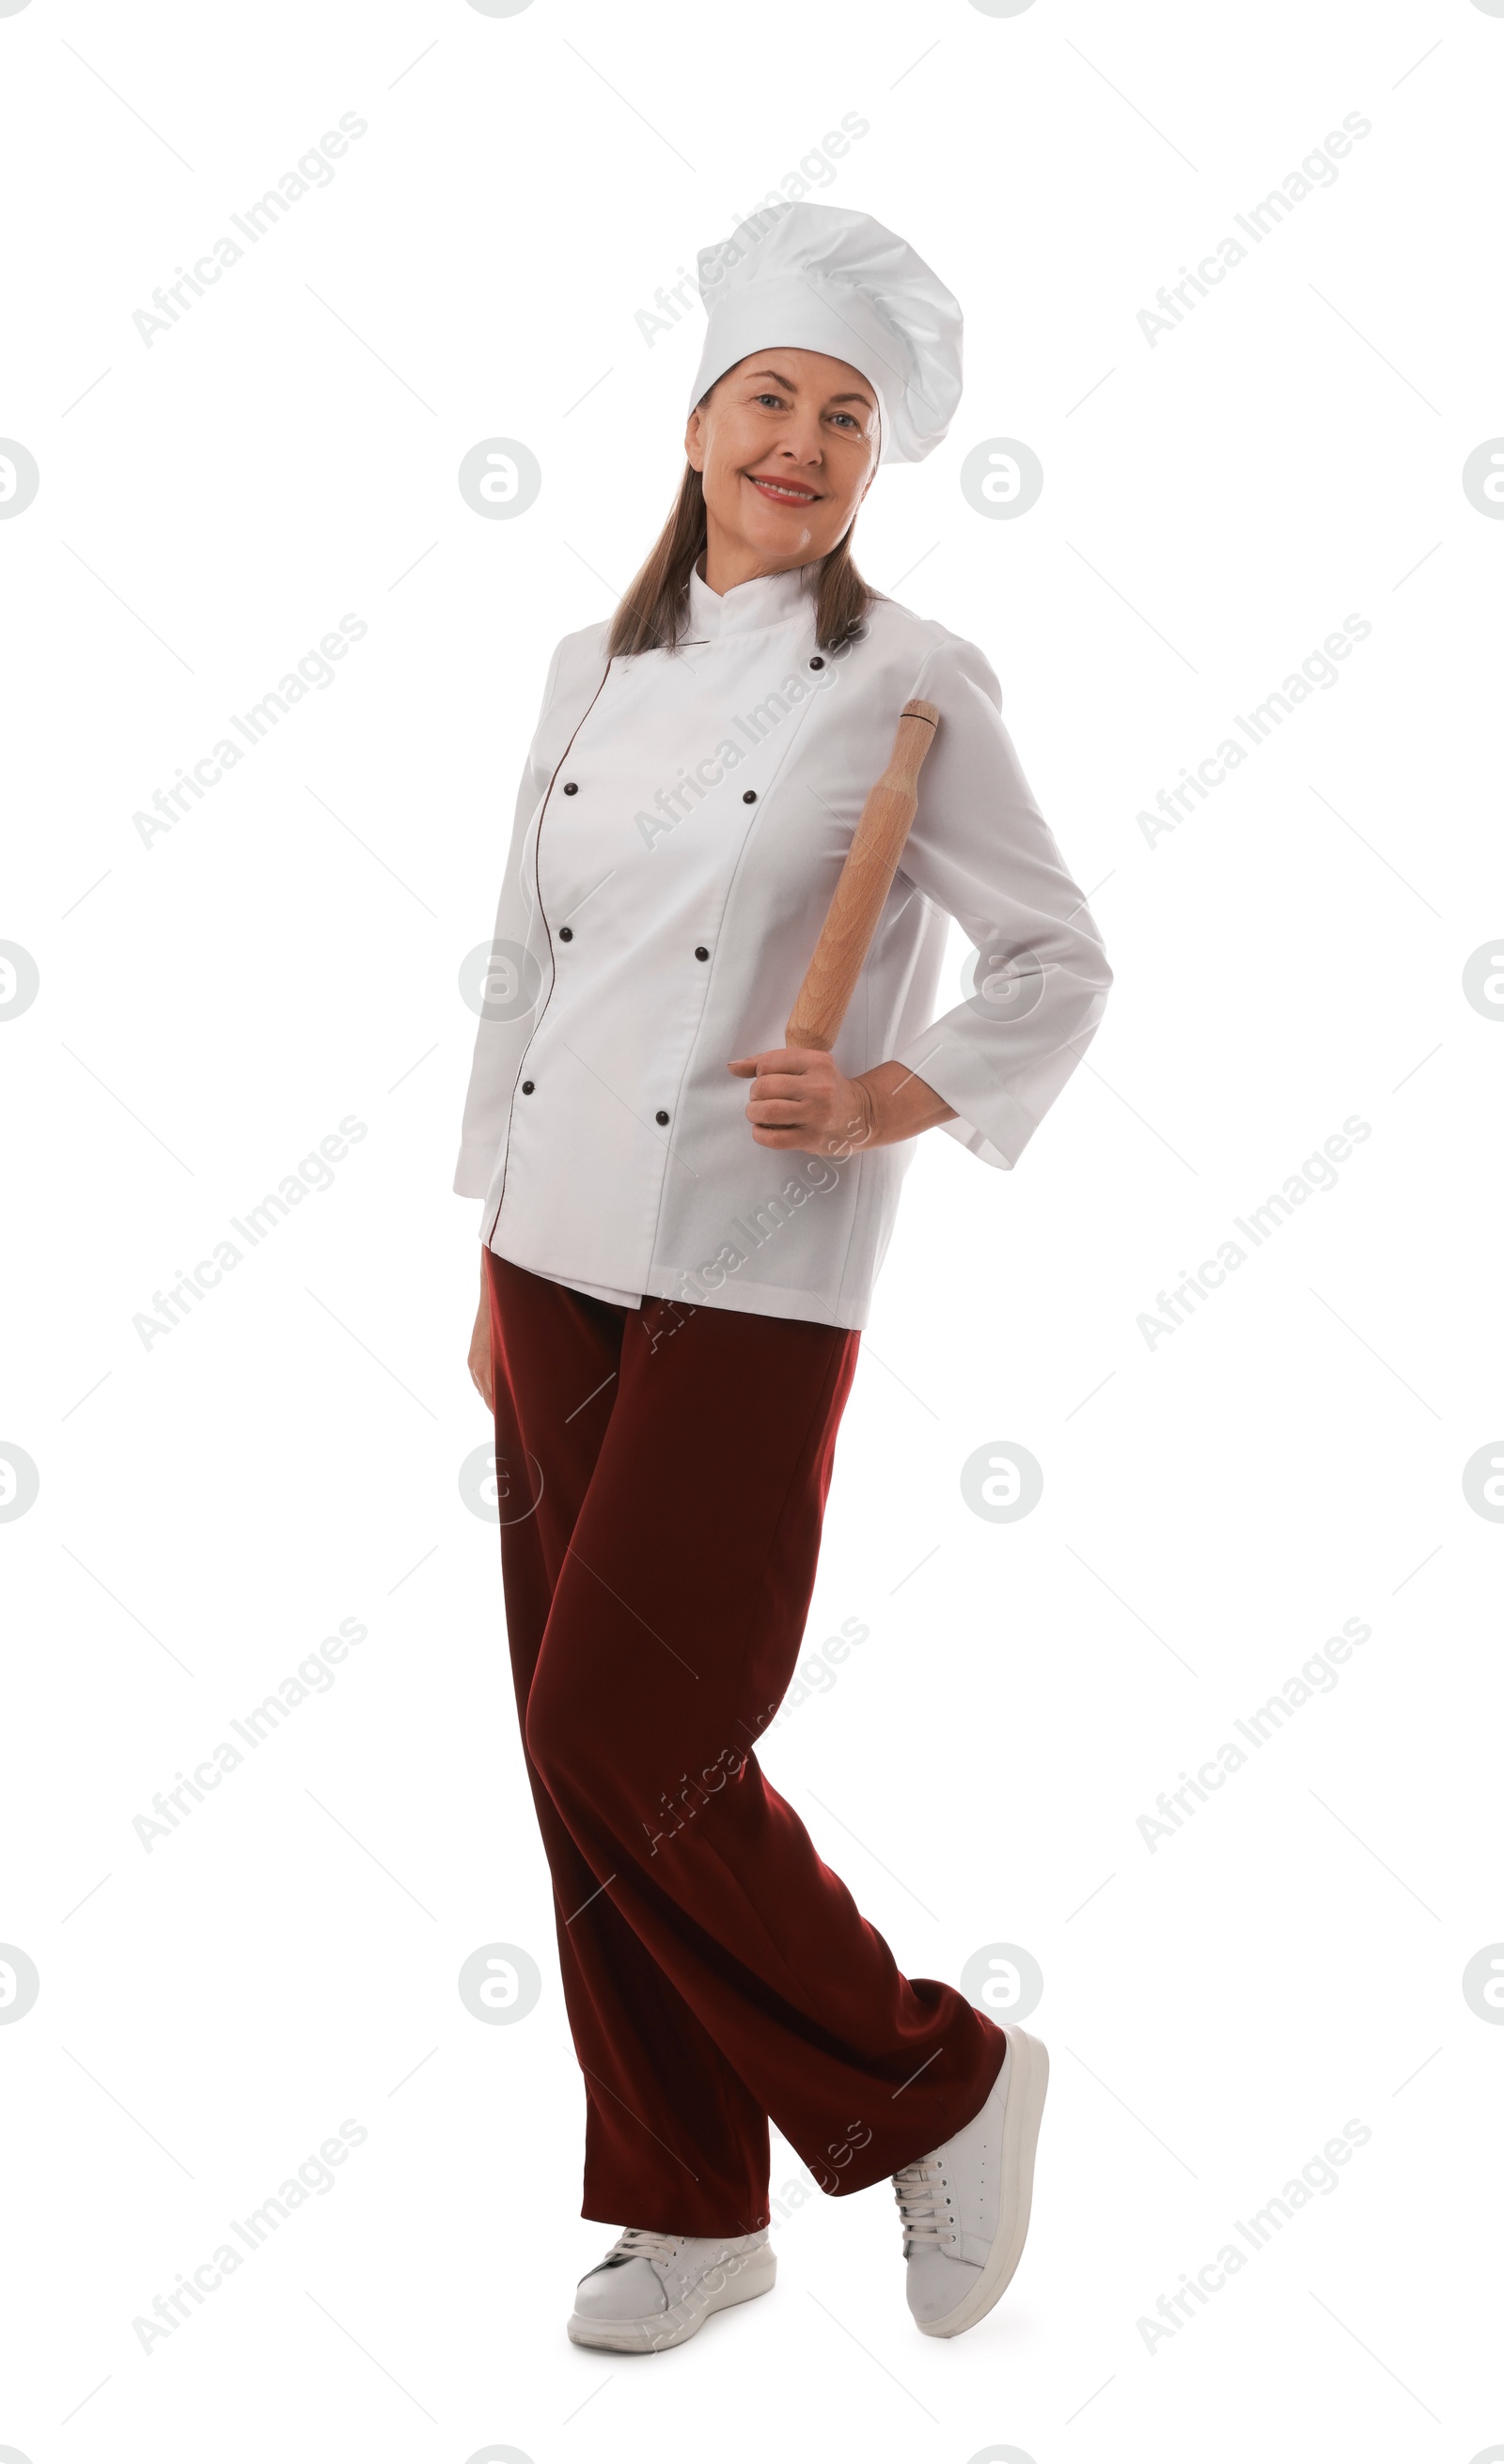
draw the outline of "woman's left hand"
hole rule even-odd
[[[848,1079],[826,1052],[801,1048],[779,1048],[727,1064],[733,1073],[756,1079],[745,1111],[756,1142],[766,1147],[842,1155],[874,1143],[876,1124],[873,1090],[860,1079]]]

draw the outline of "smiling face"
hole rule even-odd
[[[708,530],[705,580],[721,594],[741,581],[802,565],[824,556],[843,538],[876,470],[880,443],[878,404],[874,386],[852,366],[815,351],[779,346],[752,354],[725,373],[690,417],[686,433],[687,458],[702,473]]]

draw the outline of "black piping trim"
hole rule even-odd
[[[542,903],[538,869],[543,814],[560,772],[567,759],[580,731],[595,705],[609,674],[612,660],[608,658],[599,683],[562,752],[549,780],[540,809],[534,849],[534,880],[536,912],[547,929],[547,918]],[[542,1007],[537,1014],[528,1045],[520,1056],[508,1115],[506,1155],[503,1160],[502,1184],[498,1192],[497,1209],[485,1237],[487,1247],[497,1227],[503,1200],[510,1155],[510,1135],[512,1112],[526,1054],[544,1016],[557,980],[557,967],[552,934],[549,929],[550,984]]]

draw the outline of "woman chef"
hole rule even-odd
[[[893,2177],[903,2221],[910,2309],[923,2333],[955,2336],[991,2309],[1021,2256],[1048,2064],[1043,2046],[1016,2027],[1004,2034],[947,1983],[907,1978],[760,1768],[755,1748],[791,1679],[812,1587],[837,1430],[915,1135],[937,1124],[990,1166],[1011,1168],[1096,1028],[1110,979],[1096,932],[1016,761],[992,669],[973,645],[869,590],[852,561],[852,522],[881,461],[918,461],[944,436],[960,396],[962,319],[954,298],[906,243],[862,213],[802,203],[752,220],[698,260],[709,320],[675,509],[613,620],[565,636],[555,650],[516,812],[454,1188],[482,1199],[482,1289],[470,1367],[496,1421],[505,1610],[528,1771],[553,1881],[564,1991],[587,2101],[583,2214],[627,2229],[578,2289],[569,2336],[609,2349],[661,2349],[689,2338],[709,2313],[770,2289],[768,2116],[832,2196]],[[940,713],[907,846],[833,1054],[781,1045],[858,815],[911,695]],[[977,993],[937,1020],[932,1013],[952,916],[978,948]]]

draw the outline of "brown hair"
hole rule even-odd
[[[675,503],[657,539],[616,610],[607,647],[608,658],[676,647],[688,625],[689,577],[708,543],[707,513],[701,473],[687,462]],[[873,601],[880,596],[861,577],[851,555],[853,521],[838,543],[818,563],[815,588],[817,639],[822,650],[835,650],[861,628]]]

